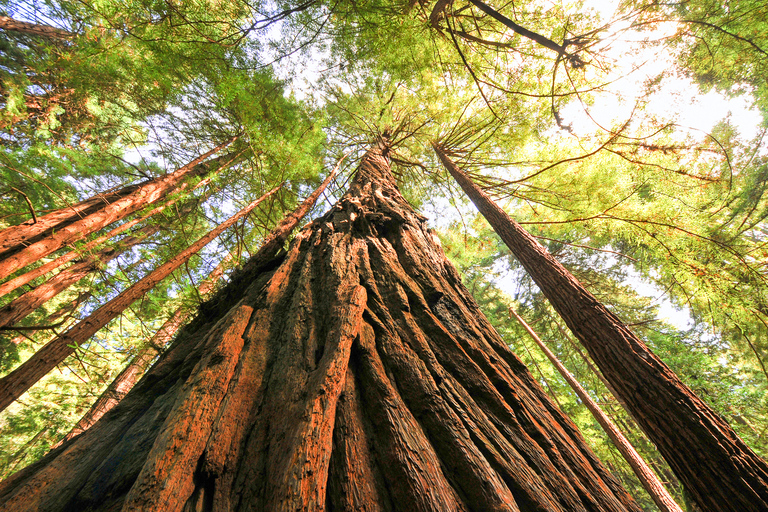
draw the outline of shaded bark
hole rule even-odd
[[[452,162],[440,147],[435,146],[438,156],[450,173],[527,271],[576,337],[580,340],[626,407],[649,438],[657,447],[687,491],[704,511],[725,512],[768,511],[768,464],[752,452],[724,420],[691,391],[647,346],[585,288],[529,234],[492,201]]]
[[[301,230],[287,252],[267,243],[233,280],[202,308],[196,318],[124,400],[86,432],[0,484],[0,511],[108,510],[345,511],[639,511],[638,507],[592,454],[570,420],[557,409],[484,318],[422,218],[411,209],[395,186],[382,146],[366,154],[349,192],[325,215]]]
[[[200,176],[212,169],[211,164],[202,161],[229,144],[235,139],[231,139],[170,174],[127,188],[130,192],[124,195],[120,195],[112,202],[94,200],[97,209],[86,214],[79,213],[77,218],[68,215],[66,222],[51,226],[40,233],[38,226],[46,216],[39,218],[36,224],[16,226],[25,227],[38,232],[32,239],[22,239],[27,230],[10,228],[14,232],[6,236],[7,241],[2,241],[4,231],[0,235],[0,279],[5,278],[15,271],[48,255],[68,244],[76,241],[117,221],[166,196],[172,192],[179,192],[187,188],[189,183],[181,183],[191,176]],[[124,194],[125,189],[115,193]],[[71,213],[66,210],[63,214]]]
[[[0,297],[65,264],[79,257],[81,253],[90,251],[102,243],[128,230],[158,213],[162,212],[166,208],[176,203],[182,197],[174,197],[167,202],[151,210],[144,215],[119,225],[108,232],[88,242],[78,249],[69,252],[5,282],[0,285]],[[240,153],[230,153],[207,162],[206,165],[216,167],[218,172],[234,161]],[[213,178],[209,176],[198,183],[190,190],[195,190],[208,184]],[[82,217],[75,216],[73,221]]]
[[[544,343],[540,338],[517,312],[510,308],[509,312],[524,328],[584,404],[622,455],[661,512],[682,512],[682,510],[665,488],[651,468],[645,462],[632,445],[574,377]]]
[[[167,262],[118,295],[67,331],[49,342],[18,368],[0,380],[0,410],[4,409],[19,397],[41,378],[72,354],[80,344],[84,342],[113,319],[120,315],[128,306],[147,292],[220,234],[253,210],[259,203],[282,187],[281,185],[254,201]]]

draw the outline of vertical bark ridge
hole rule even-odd
[[[284,255],[271,246],[270,257],[258,255],[219,297],[225,302],[202,307],[196,320],[120,404],[95,425],[8,486],[0,486],[0,503],[7,499],[20,506],[24,492],[56,494],[56,507],[37,497],[32,510],[85,510],[146,509],[220,511],[273,510],[338,511],[456,511],[639,512],[639,508],[591,454],[574,426],[552,404],[521,363],[512,355],[474,304],[421,218],[402,198],[389,171],[384,143],[364,156],[357,176],[339,204],[300,231]],[[48,491],[30,491],[49,468],[62,467],[58,459],[70,449],[94,446],[97,453],[66,458],[79,469],[74,491],[59,482],[47,482]],[[107,447],[95,436],[105,431],[121,442]],[[128,457],[125,441],[137,446]]]

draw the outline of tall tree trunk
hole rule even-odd
[[[180,307],[169,317],[150,340],[145,348],[133,357],[128,365],[123,369],[91,407],[63,439],[55,447],[87,430],[107,412],[119,403],[122,399],[133,387],[150,364],[167,346],[188,318],[190,313],[189,309]],[[228,264],[232,259],[232,253],[228,254],[197,289],[200,296],[205,296],[211,292],[224,273]]]
[[[0,233],[0,258],[4,258],[26,246],[39,241],[49,235],[54,231],[67,226],[91,214],[100,210],[105,206],[136,191],[140,184],[135,184],[121,188],[121,189],[99,194],[73,205],[68,206],[39,217],[34,221],[27,221],[20,224],[3,229]]]
[[[509,312],[523,327],[584,404],[600,425],[627,462],[641,483],[661,512],[682,512],[682,510],[665,488],[651,468],[645,462],[632,445],[593,399],[533,330],[517,312],[510,308]]]
[[[99,330],[119,315],[129,306],[185,262],[194,254],[251,211],[262,201],[282,187],[281,185],[254,201],[167,262],[102,306],[89,316],[78,323],[66,332],[49,342],[18,368],[0,380],[0,411],[4,409],[19,397],[36,382],[72,354],[80,344],[86,341]]]
[[[19,242],[7,248],[0,247],[3,251],[0,255],[0,279],[5,278],[15,271],[50,254],[69,243],[76,241],[117,221],[166,196],[172,192],[179,192],[187,188],[190,183],[180,183],[191,176],[203,175],[213,167],[202,161],[235,140],[231,139],[171,173],[133,187],[130,194],[117,198],[114,202],[102,204],[99,209],[64,226],[59,225],[44,232],[45,236],[32,243],[28,241]]]
[[[47,301],[51,299],[91,273],[96,271],[128,249],[142,242],[160,230],[162,226],[159,222],[138,229],[130,236],[120,241],[114,246],[103,248],[95,254],[85,256],[81,261],[74,264],[54,276],[44,283],[21,295],[5,306],[0,309],[0,330],[8,330],[10,326],[27,316]],[[209,197],[210,193],[186,203],[179,211],[179,216],[183,217],[193,212],[195,208]],[[173,200],[142,217],[126,223],[114,229],[110,233],[121,232],[125,230],[124,226],[133,226],[175,202]],[[80,251],[72,251],[49,263],[54,263],[61,260],[72,260],[71,254],[78,255]],[[104,239],[109,233],[103,237],[100,237],[85,245],[81,250],[83,252],[92,248],[97,241]],[[36,269],[19,277],[36,272]],[[10,283],[17,281],[13,278]]]
[[[21,295],[0,309],[0,330],[9,330],[13,325],[33,312],[43,304],[90,274],[96,271],[130,248],[140,243],[160,229],[160,225],[150,225],[138,230],[136,234],[120,241],[116,246],[104,248],[95,254],[86,257],[60,272],[44,283]]]
[[[632,332],[585,288],[529,234],[492,201],[453,163],[439,146],[435,146],[438,155],[447,169],[527,271],[574,334],[580,340],[626,407],[669,464],[685,488],[704,511],[768,512],[768,464],[753,453],[725,421],[698,397]]]
[[[208,303],[134,389],[93,427],[0,484],[0,511],[112,510],[343,511],[509,511],[590,512],[640,511],[636,504],[592,454],[570,420],[558,410],[485,319],[421,217],[413,211],[397,190],[381,145],[366,154],[348,193],[326,214],[301,230],[286,252],[269,243]]]
[[[77,258],[84,252],[90,251],[102,243],[128,230],[158,213],[180,200],[182,196],[176,196],[165,203],[151,210],[144,215],[119,225],[108,232],[88,242],[78,249],[66,253],[61,256],[23,274],[0,284],[0,297]],[[240,153],[231,153],[207,162],[207,165],[216,167],[218,172],[234,161]],[[213,177],[208,176],[193,187],[190,192],[210,183]]]
[[[0,30],[9,31],[22,33],[35,36],[40,36],[53,39],[64,40],[71,40],[75,35],[69,31],[47,25],[33,23],[17,20],[7,16],[0,16]]]

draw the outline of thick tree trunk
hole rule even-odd
[[[523,266],[589,353],[630,413],[669,464],[685,488],[704,511],[768,512],[768,464],[754,454],[722,418],[713,411],[698,397],[633,333],[587,290],[528,233],[485,195],[448,157],[442,149],[436,146],[437,154],[451,174]]]
[[[71,40],[75,35],[69,31],[46,25],[31,23],[14,19],[7,16],[0,16],[0,29],[6,31],[18,32],[30,35],[62,40]]]
[[[164,323],[141,351],[133,357],[127,366],[123,369],[102,394],[65,437],[54,448],[66,441],[84,432],[94,424],[107,412],[119,403],[122,399],[133,387],[150,364],[167,346],[191,314],[188,308],[178,308]],[[216,284],[224,274],[227,266],[232,259],[230,252],[198,288],[199,296],[205,296],[211,292]]]
[[[135,235],[126,238],[113,247],[106,247],[95,254],[91,255],[63,270],[44,283],[21,295],[0,309],[0,330],[10,327],[30,314],[49,300],[53,298],[93,272],[99,269],[128,249],[140,243],[160,229],[159,225],[151,225],[138,230]]]
[[[67,331],[48,343],[18,368],[0,380],[0,411],[4,409],[19,397],[36,382],[72,354],[80,344],[84,342],[113,319],[120,315],[124,310],[185,262],[192,256],[240,219],[252,211],[259,203],[282,187],[281,185],[251,203],[245,208],[221,224],[166,263],[156,269]]]
[[[623,456],[641,483],[661,512],[682,512],[682,510],[665,488],[651,468],[646,463],[627,439],[581,385],[533,330],[517,312],[510,308],[510,313],[523,327],[584,404]]]
[[[5,278],[15,271],[52,253],[65,245],[81,239],[89,234],[99,230],[156,201],[175,191],[180,192],[190,184],[181,182],[191,176],[201,175],[212,169],[210,162],[206,163],[202,161],[229,144],[235,139],[232,139],[220,145],[170,174],[148,181],[136,186],[128,187],[131,191],[128,195],[122,196],[109,203],[103,202],[97,210],[64,226],[60,225],[47,229],[35,237],[36,241],[20,240],[19,235],[23,235],[23,230],[15,232],[8,243],[15,241],[15,245],[0,245],[0,279]],[[43,216],[37,222],[42,222]],[[0,233],[1,239],[4,233]]]
[[[286,252],[268,243],[199,314],[134,389],[96,425],[0,485],[0,511],[112,510],[215,511],[532,511],[603,512],[640,510],[589,450],[573,424],[552,403],[482,315],[425,224],[397,191],[381,146],[368,152],[348,193],[328,213],[303,229]]]
[[[0,284],[0,297],[34,280],[79,257],[82,253],[90,251],[106,241],[132,228],[180,200],[182,196],[178,196],[151,210],[144,215],[119,225],[108,232],[88,242],[76,250],[68,252],[21,275]],[[218,172],[234,161],[240,153],[231,153],[210,161],[207,165],[216,167]],[[194,186],[190,192],[208,184],[214,178],[210,175]],[[80,218],[76,216],[73,221]]]

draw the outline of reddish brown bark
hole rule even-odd
[[[55,447],[87,430],[107,412],[117,405],[136,383],[152,361],[164,350],[190,315],[190,311],[185,308],[178,308],[164,323],[141,351],[133,357],[127,366],[123,369],[91,407],[64,438]],[[209,294],[222,276],[232,257],[230,252],[198,288],[198,293],[202,296]]]
[[[71,251],[21,275],[0,284],[0,297],[65,264],[79,257],[81,253],[90,251],[102,243],[128,230],[158,213],[162,212],[166,208],[176,203],[182,197],[178,196],[151,210],[142,216],[119,225],[105,234],[94,239],[85,244],[77,250]],[[206,165],[216,166],[219,171],[234,161],[237,155],[233,153],[214,159]],[[195,190],[208,184],[212,179],[211,175],[198,183],[191,190]]]
[[[517,312],[510,308],[510,313],[524,328],[584,404],[620,452],[661,512],[682,512],[682,510],[665,488],[651,468],[645,462],[632,445],[581,385],[533,330]]]
[[[136,234],[120,241],[115,247],[106,247],[63,270],[44,283],[21,295],[0,309],[0,329],[12,326],[30,314],[49,300],[87,276],[96,271],[128,249],[140,243],[160,229],[158,225],[151,225],[138,230]]]
[[[7,16],[0,16],[0,30],[17,32],[35,36],[40,36],[53,39],[68,40],[73,38],[74,34],[69,31],[46,25],[31,23],[14,19]]]
[[[0,484],[0,511],[77,510],[378,511],[510,511],[590,512],[638,511],[638,507],[589,450],[573,424],[554,405],[488,323],[437,244],[437,240],[396,189],[381,146],[366,154],[349,191],[328,213],[300,231],[287,252],[269,243],[206,305],[135,388],[92,428]]]
[[[649,438],[657,447],[687,491],[704,511],[765,512],[768,508],[768,464],[754,454],[723,419],[698,397],[633,333],[586,289],[528,233],[492,201],[452,162],[441,148],[436,146],[437,153],[447,169],[527,271],[571,330],[587,350],[626,407]]]
[[[138,185],[131,185],[118,190],[96,195],[79,203],[65,207],[42,216],[38,217],[36,222],[28,221],[15,226],[8,227],[0,232],[0,258],[4,258],[24,247],[32,244],[51,234],[53,230],[60,229],[101,209],[106,205],[111,203],[136,191]]]
[[[68,244],[74,242],[119,220],[164,197],[173,192],[180,192],[188,187],[188,182],[181,183],[191,176],[202,175],[213,167],[202,161],[229,144],[235,139],[231,139],[192,161],[174,172],[133,187],[129,194],[118,198],[113,202],[102,204],[99,209],[65,226],[58,225],[55,229],[45,231],[46,235],[33,243],[25,242],[14,245],[5,250],[0,259],[0,280],[19,269],[46,256]]]
[[[4,409],[20,396],[35,383],[75,351],[77,346],[84,342],[113,319],[120,315],[128,306],[143,295],[185,262],[194,254],[251,211],[263,200],[281,188],[277,187],[252,203],[205,235],[169,261],[156,269],[67,331],[49,342],[18,368],[0,380],[0,410]]]

